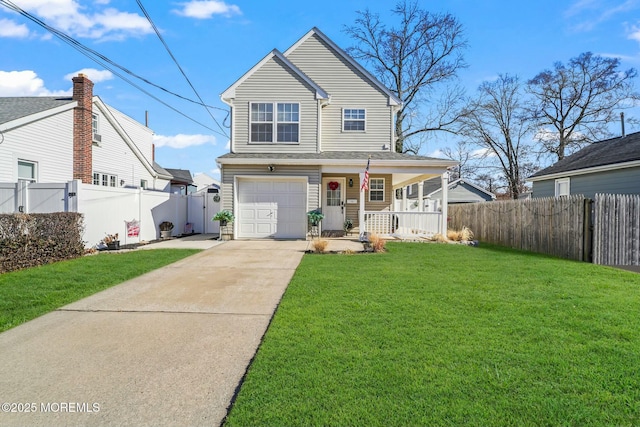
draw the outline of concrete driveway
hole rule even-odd
[[[5,426],[189,426],[220,425],[231,399],[308,244],[304,241],[230,241],[72,304],[0,334],[0,425]]]

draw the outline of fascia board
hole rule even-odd
[[[217,158],[216,160],[219,164],[236,165],[260,165],[264,164],[289,165],[308,165],[329,166],[334,165],[339,166],[360,165],[364,171],[363,163],[364,159],[291,159],[274,157],[272,158]],[[373,160],[370,168],[385,167],[396,167],[400,166],[409,168],[426,167],[438,167],[447,168],[457,165],[457,162],[448,160],[431,160],[415,161],[393,160]]]
[[[583,175],[588,174],[602,172],[612,171],[620,169],[636,167],[640,167],[640,160],[635,161],[605,165],[587,168],[560,172],[534,177],[530,177],[525,180],[533,182],[566,177]]]

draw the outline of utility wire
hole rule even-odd
[[[212,119],[218,126],[223,133],[224,130],[206,106],[202,98],[192,83],[179,63],[166,42],[155,24],[148,13],[143,5],[141,0],[135,0],[143,13],[154,30],[157,36],[174,62],[189,85],[190,86],[202,105],[205,106],[205,109]]]
[[[139,79],[148,84],[177,97],[190,102],[207,107],[226,111],[225,109],[213,106],[208,106],[202,102],[198,102],[177,94],[151,82],[114,62],[105,56],[86,46],[59,30],[50,26],[38,18],[25,11],[9,0],[0,0],[0,4],[20,14],[48,31],[93,61],[110,71],[121,79],[148,96],[188,119],[212,131],[228,138],[229,137],[224,131],[220,132],[188,116],[176,108],[171,106],[134,83],[105,63],[111,64],[128,74]],[[220,126],[216,120],[216,125]]]

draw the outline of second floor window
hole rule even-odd
[[[364,109],[346,109],[346,107],[343,111],[343,131],[356,131],[365,132],[365,125],[366,113]]]
[[[299,143],[299,104],[295,103],[250,103],[250,142],[267,143]]]

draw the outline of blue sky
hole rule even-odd
[[[354,24],[357,10],[371,9],[392,25],[392,1],[331,0],[315,1],[186,1],[140,0],[183,70],[205,103],[216,108],[208,111],[193,103],[182,100],[130,77],[138,85],[193,120],[187,118],[148,96],[24,17],[0,5],[0,96],[70,95],[72,76],[84,71],[95,83],[94,93],[108,104],[143,123],[148,110],[149,126],[156,132],[156,161],[165,167],[186,169],[219,177],[215,159],[228,151],[228,129],[224,127],[227,109],[218,95],[274,48],[284,51],[315,25],[344,49],[353,43],[344,32],[344,26]],[[565,62],[585,51],[621,58],[623,69],[640,68],[640,0],[498,1],[498,0],[420,1],[421,7],[433,12],[450,12],[463,24],[469,46],[464,56],[469,67],[460,73],[461,81],[471,95],[482,81],[494,79],[497,74],[515,74],[526,80],[558,61]],[[104,56],[161,87],[191,99],[198,98],[159,40],[136,1],[104,0],[85,1],[69,0],[10,0],[16,5]],[[421,154],[434,155],[446,143],[447,139],[435,138],[426,143]]]

